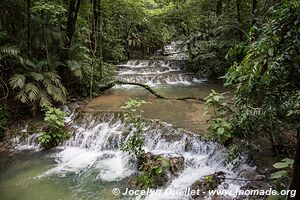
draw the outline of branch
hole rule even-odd
[[[187,97],[177,98],[165,97],[161,95],[156,92],[149,86],[145,84],[129,82],[119,81],[115,81],[113,82],[108,84],[101,88],[101,92],[103,92],[109,89],[110,89],[116,85],[132,85],[141,87],[145,89],[158,98],[162,99],[179,100],[195,100],[203,102],[205,102],[204,98],[200,97]]]
[[[115,86],[116,85],[133,85],[142,87],[154,95],[158,98],[163,99],[167,99],[167,98],[162,96],[154,91],[151,87],[145,84],[136,83],[130,82],[119,81],[115,81],[105,86],[101,89],[102,92],[111,88]]]
[[[182,98],[175,98],[175,100],[195,100],[203,102],[205,102],[205,100],[203,98],[199,97],[184,97]]]

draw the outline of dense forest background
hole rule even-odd
[[[185,1],[158,0],[148,1],[128,0],[124,1],[96,0],[91,1],[81,0],[64,1],[60,0],[26,0],[7,0],[2,2],[0,27],[1,63],[1,77],[2,101],[7,103],[16,99],[29,106],[34,113],[42,104],[52,104],[56,102],[66,102],[67,98],[73,95],[98,95],[97,85],[106,83],[112,79],[114,72],[113,64],[117,64],[130,58],[150,56],[158,49],[162,49],[164,45],[174,40],[182,40],[189,57],[189,68],[200,75],[210,78],[217,78],[224,75],[235,59],[241,60],[245,51],[244,47],[259,35],[262,25],[265,21],[270,7],[276,5],[279,1],[259,1],[255,0],[243,1],[226,1],[222,0],[208,1],[189,0]],[[230,54],[226,55],[230,49]]]
[[[294,156],[296,143],[290,140],[297,129],[300,135],[299,121],[300,107],[300,53],[300,3],[296,0],[215,0],[209,1],[201,0],[2,0],[0,9],[0,86],[1,90],[0,125],[0,132],[2,136],[12,119],[31,114],[35,116],[44,106],[54,106],[79,97],[92,97],[100,95],[102,86],[114,81],[115,65],[132,58],[149,58],[171,41],[182,41],[182,50],[188,53],[188,69],[202,77],[213,79],[221,78],[226,85],[236,89],[234,106],[229,113],[227,104],[222,103],[217,95],[212,96],[215,101],[210,103],[223,111],[219,118],[213,122],[222,135],[226,131],[243,138],[267,137],[272,141],[274,149],[278,154],[290,157]],[[299,187],[300,157],[297,153],[294,168],[294,179],[290,188]],[[279,152],[284,149],[288,151]]]

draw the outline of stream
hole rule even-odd
[[[158,99],[142,88],[134,86],[117,86],[91,101],[86,107],[84,113],[78,116],[77,109],[80,105],[75,102],[63,108],[69,113],[65,120],[74,132],[73,136],[62,145],[51,150],[41,150],[36,141],[38,135],[34,134],[27,137],[16,136],[12,141],[11,145],[15,152],[14,163],[0,170],[0,200],[7,200],[112,200],[116,199],[177,200],[193,199],[189,195],[173,195],[167,194],[166,190],[183,190],[205,176],[221,171],[225,173],[226,180],[218,187],[233,190],[238,190],[248,182],[233,179],[250,179],[255,173],[255,167],[250,165],[247,161],[247,156],[240,155],[236,160],[237,166],[225,162],[228,150],[216,143],[205,141],[201,135],[207,128],[206,122],[207,118],[203,116],[203,103],[191,100],[187,101],[167,100]],[[153,192],[147,195],[128,196],[116,195],[112,193],[113,188],[118,188],[123,191],[130,186],[129,179],[137,173],[137,165],[134,159],[126,153],[119,150],[121,144],[133,135],[128,126],[118,115],[121,105],[130,98],[139,98],[149,102],[141,107],[143,117],[148,120],[144,129],[145,141],[145,151],[157,155],[163,155],[167,157],[184,157],[184,167],[175,178],[171,179],[164,187],[159,188],[160,194]],[[220,85],[199,77],[185,71],[185,55],[171,53],[178,51],[177,44],[166,45],[166,52],[172,54],[162,59],[144,60],[132,60],[120,65],[116,79],[124,81],[147,84],[160,94],[167,97],[184,97],[188,96],[201,97],[207,96],[211,89],[221,92],[228,91]],[[233,199],[235,196],[227,196],[226,199]],[[23,131],[28,130],[25,125]]]

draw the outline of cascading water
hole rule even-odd
[[[91,179],[95,182],[104,182],[117,183],[137,173],[136,164],[133,158],[126,153],[119,151],[121,143],[130,138],[132,133],[130,133],[128,124],[115,114],[107,113],[95,115],[86,114],[75,121],[71,121],[71,126],[74,131],[73,137],[68,140],[61,146],[56,148],[56,151],[48,154],[48,156],[53,157],[57,164],[35,177],[36,179],[55,178],[61,179],[71,176],[79,181],[80,192],[75,192],[72,197],[74,199],[81,199],[83,194],[89,196],[89,199],[102,199],[101,194],[94,198],[85,193],[87,189],[84,183],[86,179]],[[182,129],[175,129],[169,124],[163,123],[156,120],[153,120],[148,122],[144,130],[145,140],[145,151],[150,152],[155,155],[163,155],[167,157],[175,156],[184,158],[184,168],[175,179],[170,181],[165,187],[158,189],[162,191],[158,197],[156,193],[145,196],[138,196],[137,199],[169,199],[176,200],[189,199],[192,197],[184,196],[176,196],[164,195],[163,191],[168,188],[175,190],[183,189],[191,186],[195,181],[200,179],[206,175],[212,174],[218,171],[222,171],[226,173],[226,177],[230,177],[231,179],[243,177],[244,172],[252,171],[255,169],[246,165],[242,157],[238,167],[233,170],[231,165],[225,165],[226,150],[217,144],[204,141],[200,137]],[[33,149],[38,150],[38,146],[36,142],[37,135],[33,135],[25,141],[14,140],[12,146],[18,149]],[[244,183],[236,181],[225,181],[221,187],[225,187],[229,189],[236,190],[240,188]]]
[[[6,191],[3,195],[3,199],[18,199],[27,200],[36,199],[51,200],[55,199],[74,200],[88,199],[93,200],[99,199],[108,200],[118,199],[177,200],[192,199],[192,196],[169,195],[164,192],[168,189],[176,190],[188,188],[197,180],[219,171],[224,172],[227,179],[218,187],[236,190],[247,183],[234,180],[238,178],[249,178],[247,174],[251,173],[253,175],[255,168],[247,165],[246,158],[241,156],[238,159],[238,166],[233,166],[225,162],[227,153],[226,149],[215,143],[205,141],[195,134],[179,128],[175,128],[171,125],[157,120],[149,120],[144,128],[145,142],[144,150],[155,155],[162,155],[166,157],[181,157],[184,161],[184,167],[177,176],[172,178],[162,187],[157,189],[160,195],[152,191],[149,195],[132,197],[126,196],[115,196],[111,193],[113,188],[121,188],[132,187],[128,180],[138,173],[136,161],[128,154],[120,151],[120,145],[132,136],[129,126],[118,114],[106,113],[91,114],[85,113],[77,117],[76,106],[69,106],[71,110],[65,120],[74,131],[73,136],[62,145],[50,151],[42,151],[37,143],[38,134],[34,134],[27,137],[16,136],[12,141],[12,146],[16,151],[20,151],[20,163],[4,173],[0,180],[0,190]],[[172,53],[179,51],[175,43],[166,47],[165,53],[169,54],[174,60],[135,60],[119,66],[119,75],[115,78],[125,81],[149,84],[153,86],[163,85],[170,87],[179,84],[191,87],[190,85],[200,85],[206,80],[198,79],[195,75],[185,72],[185,61],[179,60]],[[20,173],[15,177],[12,173]],[[30,153],[23,150],[32,150]],[[22,131],[26,132],[27,126]],[[228,199],[233,199],[229,195]]]
[[[124,64],[119,66],[119,71],[118,76],[115,78],[122,81],[147,84],[153,86],[165,84],[180,84],[187,85],[198,84],[207,80],[205,79],[200,79],[192,73],[186,72],[186,60],[184,60],[186,57],[185,53],[177,53],[181,50],[177,46],[178,44],[174,43],[165,47],[165,54],[172,54],[172,59],[169,58],[165,60],[131,60]],[[185,55],[183,58],[182,54]]]

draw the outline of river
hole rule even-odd
[[[219,144],[205,141],[202,136],[207,128],[207,118],[203,116],[203,102],[191,100],[187,101],[158,99],[150,93],[142,88],[129,86],[117,86],[96,98],[86,106],[85,111],[81,116],[76,116],[76,109],[79,105],[74,103],[65,107],[69,114],[66,120],[74,131],[73,137],[57,148],[50,150],[41,150],[36,142],[37,135],[34,134],[24,139],[17,137],[12,140],[12,147],[16,153],[13,163],[1,170],[0,185],[0,199],[7,200],[103,200],[125,199],[176,200],[192,199],[190,196],[170,195],[165,193],[166,189],[179,190],[189,187],[196,181],[207,175],[220,171],[225,172],[226,180],[219,188],[237,190],[248,182],[231,180],[237,178],[249,178],[249,174],[253,175],[255,167],[249,166],[244,156],[238,157],[238,165],[234,166],[225,162],[227,150]],[[142,114],[148,121],[144,130],[145,138],[145,151],[169,157],[176,156],[184,158],[184,169],[163,187],[159,188],[160,194],[151,193],[147,195],[129,196],[116,195],[112,193],[113,188],[118,188],[124,191],[129,185],[128,179],[137,173],[135,160],[127,154],[119,150],[121,143],[129,139],[131,135],[127,125],[117,115],[122,105],[130,98],[140,98],[150,103],[141,106]],[[211,89],[221,92],[228,91],[220,85],[186,72],[185,67],[184,55],[171,56],[162,59],[142,60],[132,60],[120,65],[116,79],[126,81],[141,83],[149,85],[158,93],[167,97],[204,97],[208,95]],[[166,47],[167,52],[172,53],[178,51],[175,43]],[[229,195],[227,199],[233,199]]]

